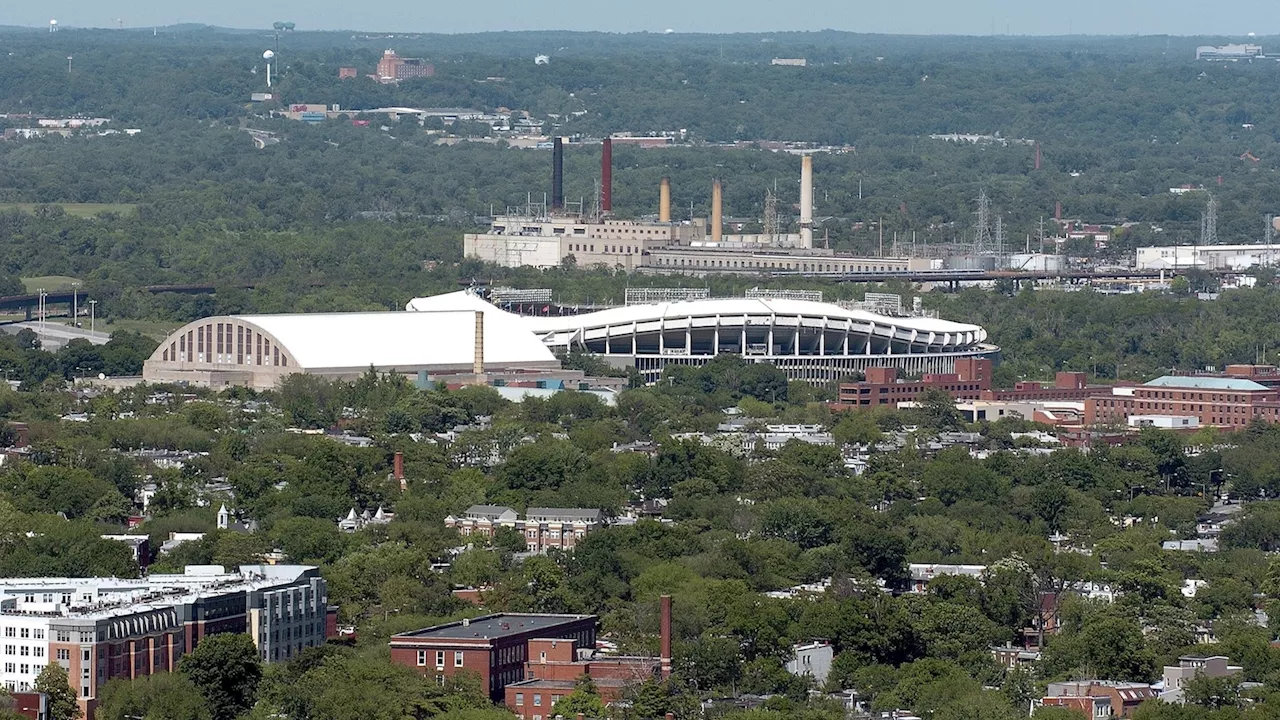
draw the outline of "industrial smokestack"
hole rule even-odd
[[[603,140],[601,162],[601,211],[606,214],[612,212],[612,139],[607,137]]]
[[[722,208],[722,182],[717,178],[713,183],[712,196],[712,213],[711,222],[712,240],[718,242],[722,240],[722,227],[723,223]]]
[[[474,352],[473,373],[479,381],[484,372],[484,313],[481,311],[475,311],[475,329]]]
[[[564,197],[563,192],[563,169],[564,151],[562,138],[556,137],[553,143],[553,170],[551,204],[551,210],[563,210]]]
[[[661,595],[660,600],[661,615],[660,640],[660,656],[661,672],[664,679],[670,675],[672,667],[672,599],[670,595]]]
[[[660,191],[659,221],[663,223],[667,223],[671,222],[671,182],[669,177],[665,177],[661,178]]]
[[[802,161],[800,224],[803,248],[812,248],[813,206],[813,180],[812,176],[813,160],[811,155],[803,155]]]

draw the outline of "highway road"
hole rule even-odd
[[[106,344],[110,337],[109,333],[97,332],[91,332],[87,329],[74,327],[50,320],[47,320],[42,330],[39,321],[32,321],[9,324],[3,326],[4,330],[14,335],[22,329],[32,329],[41,340],[42,346],[45,350],[55,351],[75,339],[82,338],[96,345]]]

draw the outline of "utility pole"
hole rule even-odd
[[[95,330],[96,310],[96,306],[97,300],[90,299],[89,301],[91,312],[91,335]]]

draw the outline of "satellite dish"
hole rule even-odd
[[[275,53],[271,50],[267,50],[263,52],[262,58],[266,60],[270,60],[275,57]]]

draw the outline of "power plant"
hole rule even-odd
[[[771,192],[766,200],[765,232],[757,234],[725,233],[724,186],[720,178],[712,181],[709,218],[672,219],[672,179],[663,176],[659,185],[657,219],[624,220],[612,216],[613,141],[606,137],[601,144],[601,165],[597,207],[586,213],[584,201],[571,208],[564,199],[564,139],[555,137],[552,144],[552,180],[549,202],[533,203],[531,195],[525,205],[492,217],[489,231],[464,235],[464,255],[505,267],[603,266],[629,271],[702,275],[720,273],[884,273],[931,269],[931,260],[902,257],[857,257],[814,247],[814,208],[813,155],[802,155],[799,233],[779,233],[775,198]]]

